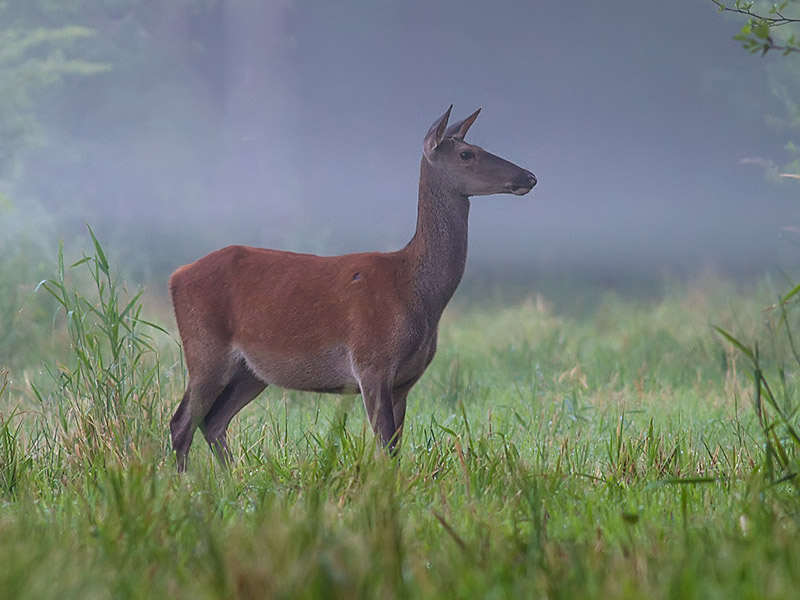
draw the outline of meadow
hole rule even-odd
[[[237,463],[229,473],[221,469],[198,433],[185,475],[176,474],[168,438],[168,421],[183,391],[185,376],[173,320],[162,292],[126,284],[96,240],[87,242],[86,255],[31,263],[23,249],[6,253],[0,273],[0,598],[796,598],[800,587],[800,502],[796,479],[800,441],[796,431],[798,357],[792,335],[797,318],[790,284],[767,281],[744,285],[711,276],[664,284],[657,294],[635,300],[610,292],[596,295],[586,310],[567,312],[535,286],[520,300],[476,303],[461,295],[444,314],[437,358],[410,395],[403,449],[396,461],[377,451],[358,396],[328,396],[269,389],[233,421],[229,436]]]

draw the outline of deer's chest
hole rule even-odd
[[[422,335],[412,337],[407,347],[407,351],[403,355],[397,366],[397,370],[395,378],[395,386],[401,386],[407,383],[415,381],[422,375],[434,357],[437,346],[437,328],[433,327]]]

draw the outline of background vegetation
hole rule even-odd
[[[234,422],[231,434],[237,465],[229,474],[220,469],[203,443],[194,445],[187,476],[176,475],[167,439],[168,421],[185,382],[175,338],[156,324],[172,322],[155,304],[145,313],[141,291],[128,290],[93,236],[86,256],[72,262],[60,251],[55,267],[26,306],[26,320],[47,332],[36,346],[16,353],[13,368],[0,380],[0,527],[2,531],[0,589],[5,597],[468,597],[546,596],[551,597],[794,597],[798,581],[798,463],[796,362],[789,333],[796,324],[794,300],[768,308],[773,286],[740,289],[715,279],[667,285],[661,298],[635,302],[609,293],[582,316],[559,313],[540,296],[512,306],[453,306],[443,323],[440,355],[412,394],[404,450],[396,462],[376,451],[359,400],[270,390]],[[735,335],[744,353],[712,330],[714,324]],[[757,366],[746,356],[760,340]]]

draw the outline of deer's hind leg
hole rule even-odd
[[[191,426],[191,411],[190,407],[191,401],[191,388],[187,387],[182,399],[170,422],[170,430],[173,450],[176,456],[177,468],[180,473],[186,471],[186,459],[192,442],[194,430]]]
[[[189,349],[185,347],[189,372],[189,382],[184,396],[170,422],[170,429],[173,448],[176,455],[178,471],[185,471],[187,458],[193,439],[195,431],[215,404],[222,396],[227,396],[226,392],[236,371],[236,363],[232,360],[221,363],[216,356],[217,362],[191,360],[192,356]]]
[[[228,465],[233,459],[227,443],[227,428],[233,417],[262,392],[267,385],[256,377],[246,366],[243,362],[239,362],[239,368],[207,413],[200,424],[201,429],[209,446],[215,453],[224,465]]]

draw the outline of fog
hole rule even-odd
[[[46,143],[24,157],[23,166],[7,187],[19,203],[36,200],[58,213],[59,235],[67,235],[89,221],[104,240],[153,262],[158,276],[223,244],[242,243],[321,253],[398,249],[413,234],[422,139],[430,125],[452,102],[454,119],[483,108],[467,139],[536,173],[539,184],[530,195],[481,197],[472,200],[469,267],[581,273],[693,273],[711,266],[725,272],[749,272],[796,259],[794,247],[783,236],[796,220],[800,187],[768,177],[764,166],[788,161],[782,148],[792,134],[766,122],[783,109],[770,91],[770,68],[797,57],[750,57],[732,38],[742,21],[723,17],[708,0],[573,2],[362,2],[219,0],[208,10],[173,9],[169,21],[146,26],[128,14],[98,22],[97,45],[107,36],[133,36],[139,51],[130,57],[96,56],[113,64],[110,73],[68,82],[44,97],[38,109],[45,126]],[[202,52],[161,54],[173,37],[194,42]]]

